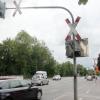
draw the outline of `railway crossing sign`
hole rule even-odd
[[[66,23],[67,23],[70,29],[70,30],[66,38],[65,39],[66,52],[66,56],[69,58],[73,58],[73,47],[74,49],[74,53],[75,57],[84,57],[88,56],[88,39],[86,38],[82,39],[78,33],[75,28],[76,28],[79,22],[80,18],[81,17],[77,17],[74,23],[71,23],[69,19],[66,19]],[[75,39],[74,41],[72,37],[73,37],[74,35]]]
[[[75,28],[76,28],[77,24],[79,23],[80,17],[78,16],[75,21],[75,23],[71,23],[69,19],[66,19],[66,23],[67,23],[70,29],[70,30],[66,38],[65,39],[66,41],[70,41],[71,39],[71,35],[73,35],[74,34],[77,40],[81,40],[81,38],[79,34],[78,33]]]
[[[13,12],[13,16],[15,16],[18,10],[19,14],[23,14],[22,13],[20,9],[20,5],[22,1],[23,0],[20,0],[18,4],[17,3],[15,0],[13,2],[16,7],[16,9],[14,13]]]

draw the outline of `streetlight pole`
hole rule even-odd
[[[77,68],[76,63],[75,50],[75,36],[73,32],[73,56],[74,70],[74,100],[78,100],[77,95]],[[68,12],[71,17],[72,21],[72,24],[74,24],[74,19],[73,15],[70,10],[64,7],[60,6],[39,6],[35,7],[19,7],[19,9],[62,9]],[[15,8],[6,8],[6,10],[9,9],[17,9]]]
[[[18,7],[21,9],[62,9],[66,11],[70,14],[72,21],[72,23],[74,23],[74,19],[73,15],[70,10],[64,7],[60,6],[39,6],[35,7],[36,6],[32,7]],[[6,10],[13,9],[17,9],[13,7],[10,8],[6,8]]]

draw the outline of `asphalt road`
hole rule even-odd
[[[43,89],[43,93],[42,100],[74,100],[73,95],[74,95],[73,92],[73,78],[69,77],[67,78],[62,78],[61,80],[57,81],[50,80],[49,85],[46,85],[40,87]],[[80,78],[78,78],[78,100],[100,100],[100,79],[96,80],[98,81],[92,80],[94,81],[88,81],[82,77]]]

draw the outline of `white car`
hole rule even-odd
[[[40,86],[44,85],[48,85],[49,84],[49,80],[42,75],[34,75],[32,78],[32,83],[35,85],[42,85]]]
[[[53,75],[53,80],[61,80],[61,76],[59,75],[55,75],[54,77]]]
[[[90,75],[85,78],[89,81],[92,81],[93,79],[94,78]]]

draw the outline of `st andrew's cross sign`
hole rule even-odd
[[[66,23],[67,23],[70,29],[70,30],[66,38],[65,39],[66,41],[70,41],[71,39],[71,35],[73,35],[74,34],[77,39],[77,40],[81,40],[81,38],[77,31],[75,30],[77,29],[75,29],[80,19],[80,17],[78,16],[75,21],[75,23],[71,23],[68,18],[67,20],[66,18]]]
[[[15,0],[13,2],[16,7],[16,9],[14,13],[13,12],[13,16],[15,16],[17,11],[20,13],[18,14],[22,14],[22,13],[20,9],[20,5],[22,1],[23,0],[20,0],[18,4],[17,3]]]

